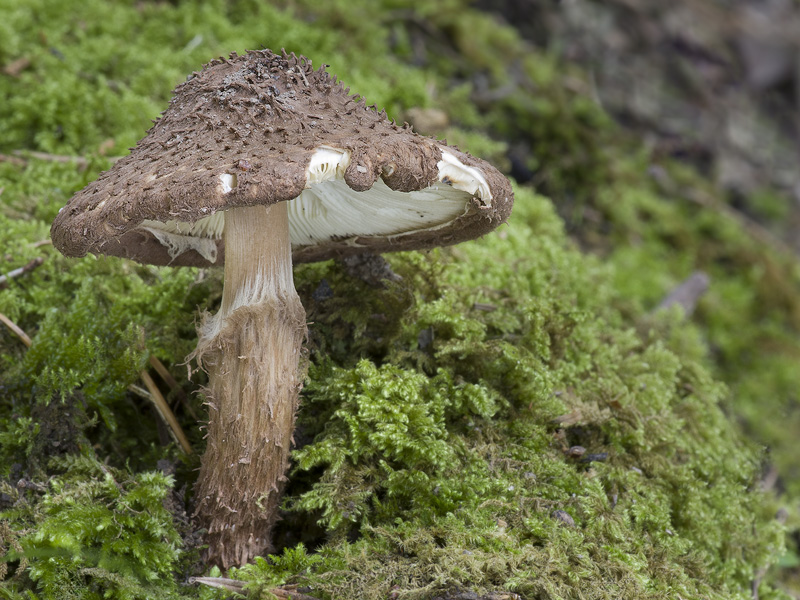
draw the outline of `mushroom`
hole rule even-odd
[[[306,334],[305,313],[293,284],[292,264],[363,253],[433,248],[476,238],[508,219],[514,198],[509,182],[488,163],[396,124],[344,88],[322,68],[314,70],[306,58],[260,50],[213,61],[176,88],[168,108],[133,150],[72,198],[52,223],[52,242],[64,255],[106,254],[157,265],[224,266],[224,289],[219,313],[202,321],[195,357],[208,373],[207,401],[209,412],[207,445],[196,486],[196,515],[208,531],[207,560],[226,568],[270,550],[270,531],[276,520],[304,372],[302,346]]]

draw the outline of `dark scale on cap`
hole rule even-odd
[[[350,162],[343,179],[355,192],[369,189],[380,176],[390,189],[405,192],[421,190],[438,181],[438,166],[444,148],[464,165],[479,168],[491,191],[492,201],[488,204],[475,197],[474,208],[443,229],[421,231],[392,237],[363,235],[355,243],[331,240],[319,245],[293,248],[295,261],[304,262],[359,252],[359,248],[375,252],[429,248],[475,238],[493,229],[509,216],[514,196],[506,179],[489,164],[390,122],[384,112],[366,106],[364,99],[352,95],[322,68],[314,70],[306,58],[262,49],[212,61],[177,87],[168,108],[131,152],[70,200],[54,221],[52,231],[53,244],[67,256],[82,256],[89,252],[122,256],[144,263],[205,266],[212,263],[192,249],[173,257],[151,232],[138,227],[144,220],[194,222],[222,210],[259,204],[267,205],[296,198],[306,188],[308,163],[318,147],[327,146],[350,152]],[[221,174],[236,174],[236,186],[226,191],[220,184]],[[224,241],[218,240],[217,264],[224,262]]]

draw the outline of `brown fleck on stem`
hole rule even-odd
[[[277,518],[278,505],[288,463],[296,410],[303,377],[301,365],[302,345],[306,335],[305,312],[294,289],[286,203],[266,207],[239,208],[226,212],[224,233],[226,246],[225,279],[222,303],[219,313],[202,323],[196,356],[209,375],[207,395],[209,411],[208,441],[197,484],[197,516],[208,531],[208,549],[206,559],[225,568],[241,564],[271,549],[270,532]]]

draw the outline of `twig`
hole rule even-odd
[[[198,583],[214,588],[226,590],[244,595],[248,594],[244,588],[247,582],[232,579],[215,577],[193,577],[189,579],[189,584]],[[295,591],[297,586],[285,586],[282,588],[274,588],[267,590],[273,595],[283,600],[319,600],[315,597],[311,596]]]
[[[152,401],[150,394],[147,390],[135,384],[128,385],[128,390],[134,393],[138,396],[145,400]]]
[[[0,162],[7,162],[13,165],[18,166],[24,166],[28,163],[25,160],[12,156],[4,154],[0,154]]]
[[[292,600],[318,600],[317,598],[309,595],[297,592],[297,585],[287,585],[280,588],[273,588],[269,590],[269,592],[281,599]]]
[[[486,312],[493,312],[497,310],[497,306],[490,304],[486,303],[474,302],[472,307],[474,311],[475,310]]]
[[[19,327],[6,316],[0,312],[0,319],[11,331],[15,333],[28,348],[30,348],[32,344],[31,338]]]
[[[186,394],[164,365],[155,355],[151,355],[149,359],[150,364],[164,381],[176,395],[184,407],[195,420],[199,420],[199,417],[189,403]]]
[[[292,600],[318,600],[317,598],[306,594],[300,593],[296,591],[296,586],[285,586],[285,588],[273,588],[269,590],[269,592],[281,599]]]
[[[114,483],[115,487],[119,490],[121,494],[125,494],[124,488],[117,481],[111,473],[107,466],[101,462],[98,462],[98,465],[101,471]]]
[[[75,163],[80,170],[84,170],[88,167],[89,163],[88,159],[80,156],[58,155],[40,152],[14,150],[13,155],[4,154],[0,154],[0,162],[7,162],[13,165],[23,167],[27,165],[30,158],[40,160],[67,164],[71,163]]]
[[[764,492],[768,492],[774,489],[780,478],[780,473],[775,465],[770,465],[767,471],[762,476],[759,487]]]
[[[23,478],[17,482],[17,489],[29,489],[37,492],[42,493],[47,491],[47,486],[42,484],[37,483]]]
[[[759,600],[759,588],[762,580],[768,570],[765,566],[761,568],[756,571],[754,578],[751,583],[751,591],[753,600]]]
[[[45,239],[29,244],[34,248],[38,248],[47,245],[52,245],[52,240],[50,239]]]
[[[657,307],[659,309],[665,309],[677,304],[683,308],[686,317],[691,316],[694,311],[699,300],[705,293],[708,289],[710,283],[710,279],[708,275],[701,271],[697,271],[692,274],[665,297]]]
[[[66,164],[73,163],[82,171],[88,168],[90,160],[82,156],[59,155],[42,152],[15,150],[12,155],[4,154],[0,154],[0,162],[7,162],[13,165],[23,167],[27,165],[30,158],[45,161],[56,162]],[[109,160],[116,163],[122,156],[109,157],[105,157],[102,143],[99,149],[99,154]]]
[[[87,168],[89,161],[84,157],[79,156],[59,155],[33,151],[25,151],[17,150],[12,153],[16,156],[20,157],[24,160],[29,157],[39,160],[68,164],[73,162],[82,170]]]
[[[18,277],[28,272],[32,271],[36,268],[42,265],[44,261],[44,257],[37,257],[22,267],[13,270],[4,275],[0,275],[0,290],[5,289],[8,285],[8,281],[13,278]]]
[[[199,583],[213,588],[226,590],[238,593],[242,593],[245,582],[226,578],[210,577],[192,577],[188,579],[190,584]]]
[[[193,452],[191,445],[186,437],[175,416],[171,409],[153,380],[146,371],[141,371],[140,376],[150,394],[150,399],[154,404],[159,414],[168,426],[174,438],[179,444],[186,454],[192,454]]]

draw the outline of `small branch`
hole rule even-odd
[[[751,592],[753,600],[759,600],[759,591],[760,585],[764,577],[768,571],[768,567],[761,567],[755,572],[754,577],[751,583]]]
[[[181,447],[185,453],[191,455],[193,451],[191,446],[171,409],[153,380],[146,371],[141,371],[140,376],[149,392],[150,399],[154,404],[160,416],[168,426],[175,440]]]
[[[155,355],[151,355],[149,359],[150,364],[164,381],[176,395],[183,406],[195,420],[199,420],[199,417],[191,406],[185,393],[179,384],[172,376],[165,366]]]
[[[318,600],[317,598],[309,595],[300,593],[296,591],[296,586],[286,586],[286,589],[282,588],[273,588],[269,590],[270,593],[282,600]]]
[[[114,477],[109,470],[106,465],[101,462],[97,462],[100,469],[113,483],[122,495],[126,494],[125,493],[124,489]]]
[[[710,283],[710,279],[708,275],[701,271],[696,271],[680,284],[665,297],[658,306],[657,309],[665,309],[677,304],[683,308],[686,317],[691,316],[694,311],[699,300],[705,293],[708,289]]]
[[[475,310],[486,312],[493,312],[497,310],[497,306],[492,304],[485,303],[475,302],[472,307],[474,311]]]
[[[766,473],[762,477],[760,484],[761,491],[768,492],[774,489],[780,478],[780,473],[774,465],[770,465]]]
[[[23,478],[17,482],[17,489],[27,489],[42,493],[47,492],[47,486],[42,484],[37,483]]]
[[[32,340],[26,333],[7,317],[4,314],[0,313],[0,321],[4,323],[11,331],[15,333],[28,348],[30,348],[32,344]]]
[[[0,162],[7,162],[15,166],[25,166],[27,163],[27,161],[16,157],[4,154],[0,154]]]
[[[244,586],[245,582],[226,578],[216,577],[193,577],[189,579],[189,584],[199,583],[213,588],[226,590],[237,593],[244,593]]]
[[[12,153],[17,157],[22,157],[23,164],[27,163],[26,157],[34,158],[38,160],[62,163],[64,164],[75,163],[81,171],[88,167],[88,161],[85,157],[77,156],[61,155],[32,151],[23,151],[17,150]]]
[[[88,168],[89,162],[87,158],[81,156],[59,155],[42,152],[15,150],[12,155],[4,154],[0,154],[0,162],[7,162],[13,165],[23,167],[27,165],[30,159],[35,159],[45,161],[67,164],[73,163],[82,171]]]
[[[45,258],[37,257],[22,267],[13,270],[4,275],[0,275],[0,290],[5,289],[8,285],[8,281],[13,278],[21,276],[32,271],[43,264]]]
[[[132,392],[141,398],[152,402],[152,398],[147,390],[135,384],[128,385],[128,390]]]
[[[222,589],[244,595],[248,595],[244,587],[247,582],[227,578],[209,577],[193,577],[189,579],[189,584],[198,583],[217,589]],[[267,591],[282,600],[319,600],[315,597],[297,592],[295,586],[286,586],[283,588],[272,588]]]

